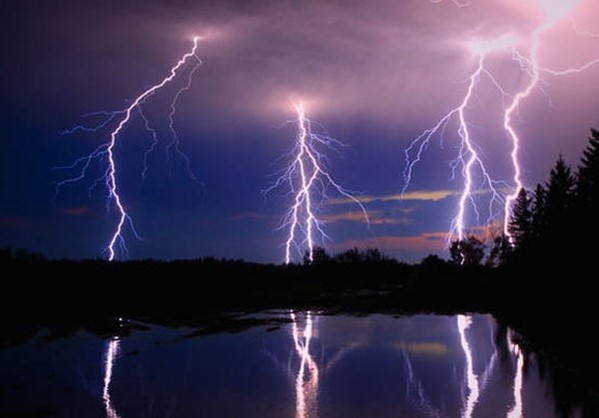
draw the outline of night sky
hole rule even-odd
[[[358,208],[327,188],[328,198],[317,198],[318,214],[330,239],[323,244],[331,254],[352,247],[377,247],[389,255],[411,263],[432,252],[446,257],[446,240],[464,182],[460,166],[452,178],[451,163],[460,150],[456,119],[450,121],[442,135],[435,135],[414,170],[412,181],[401,201],[406,146],[461,103],[478,60],[471,47],[473,40],[493,40],[509,33],[518,52],[527,56],[534,30],[550,21],[551,27],[540,35],[539,66],[557,71],[582,66],[599,58],[599,4],[594,0],[372,0],[309,0],[117,1],[3,1],[0,8],[3,57],[0,61],[0,246],[40,251],[52,258],[101,258],[117,222],[113,206],[106,204],[107,189],[100,179],[106,169],[106,159],[94,161],[84,180],[55,189],[58,182],[78,175],[78,170],[62,169],[109,140],[114,121],[96,132],[60,133],[77,125],[95,126],[107,116],[90,112],[123,110],[144,90],[162,80],[181,57],[192,49],[194,36],[201,36],[197,53],[203,63],[193,75],[191,87],[179,97],[174,123],[192,175],[187,172],[184,160],[166,149],[171,139],[168,117],[173,96],[185,84],[191,65],[184,66],[179,76],[143,104],[143,112],[157,134],[158,144],[147,157],[148,169],[143,180],[144,154],[153,140],[137,111],[116,139],[117,188],[142,240],[136,240],[128,228],[124,232],[130,258],[170,259],[209,256],[281,263],[288,229],[279,227],[293,198],[284,187],[264,193],[288,164],[296,137],[294,100],[303,100],[307,115],[344,145],[328,151],[326,164],[335,181],[361,199],[372,218],[368,228]],[[522,139],[520,157],[524,186],[531,187],[544,180],[559,154],[576,166],[590,129],[599,123],[599,64],[559,77],[543,70],[540,83],[518,109],[513,123]],[[513,188],[509,141],[502,124],[505,105],[530,81],[531,71],[507,48],[489,53],[485,66],[504,91],[483,76],[465,110],[477,150],[503,195]],[[466,215],[470,232],[488,224],[489,188],[477,177],[474,198],[481,208],[478,220],[470,206]]]

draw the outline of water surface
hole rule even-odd
[[[421,315],[397,318],[383,315],[363,317],[329,316],[298,312],[272,314],[290,316],[292,323],[274,329],[262,326],[234,334],[227,333],[185,338],[192,330],[157,327],[125,337],[106,340],[84,333],[63,339],[45,342],[40,339],[12,348],[0,350],[0,416],[100,417],[123,418],[152,417],[345,417],[460,417],[557,418],[555,397],[549,379],[535,354],[525,355],[512,332],[497,325],[490,315],[469,315],[447,316]]]

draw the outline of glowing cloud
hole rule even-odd
[[[366,223],[370,225],[397,224],[407,224],[412,223],[410,219],[405,218],[385,217],[383,211],[369,211],[369,220],[364,219],[364,215],[360,210],[355,212],[347,212],[335,214],[325,214],[320,217],[321,221],[325,223],[333,223],[343,221]]]
[[[395,194],[379,196],[356,196],[355,199],[362,203],[364,203],[394,201],[440,201],[459,193],[455,191],[445,190],[440,190],[436,191],[417,191],[407,192],[404,194]],[[325,203],[332,205],[341,205],[351,203],[355,203],[354,199],[341,198],[339,199],[330,199]]]
[[[371,237],[363,239],[353,239],[337,243],[333,246],[337,249],[364,248],[378,248],[382,250],[395,251],[393,250],[420,252],[435,252],[443,250],[445,243],[446,232],[439,232],[435,233],[425,233],[414,236],[389,236]]]

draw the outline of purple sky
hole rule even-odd
[[[149,174],[142,182],[143,156],[152,139],[136,114],[118,138],[116,150],[119,191],[143,241],[125,233],[131,258],[182,258],[208,256],[282,262],[287,229],[277,229],[292,199],[285,188],[262,194],[289,160],[278,159],[293,149],[295,136],[293,100],[304,100],[308,116],[322,124],[328,134],[347,145],[328,155],[328,168],[336,181],[362,199],[373,220],[368,229],[354,204],[343,204],[335,194],[319,202],[318,212],[331,239],[324,244],[332,253],[353,246],[374,246],[405,261],[416,261],[431,252],[446,256],[445,241],[464,185],[460,167],[452,180],[450,164],[460,150],[455,119],[447,125],[444,137],[435,135],[417,166],[403,203],[397,198],[403,187],[404,151],[412,140],[461,103],[478,59],[470,47],[478,40],[491,40],[509,34],[518,53],[528,56],[533,32],[545,23],[551,27],[540,35],[539,66],[558,71],[599,59],[599,4],[593,0],[488,0],[452,1],[404,0],[343,1],[287,0],[41,2],[26,0],[0,6],[4,59],[0,61],[1,82],[0,247],[23,247],[55,257],[99,257],[117,222],[113,211],[106,211],[106,189],[101,185],[87,192],[106,166],[96,165],[83,182],[62,188],[56,197],[54,183],[75,173],[51,168],[67,165],[107,141],[111,129],[61,136],[60,132],[81,123],[94,124],[100,117],[81,117],[88,112],[122,110],[143,90],[163,79],[181,56],[190,50],[194,34],[203,37],[197,52],[204,64],[194,73],[192,87],[180,97],[174,122],[192,171],[203,185],[192,182],[179,159],[167,160],[169,99],[186,80],[183,76],[150,99],[142,108],[158,133],[159,145],[149,159]],[[599,65],[592,65],[583,72],[557,76],[543,70],[539,85],[520,105],[513,123],[522,141],[520,158],[525,186],[542,182],[559,154],[575,165],[591,129],[599,120]],[[509,47],[491,52],[484,63],[506,94],[501,94],[488,77],[482,77],[465,111],[476,148],[493,178],[504,183],[502,194],[513,187],[509,139],[502,127],[504,107],[530,80],[531,72],[516,61]],[[481,208],[479,220],[469,207],[466,219],[471,231],[487,223],[488,187],[477,181],[475,199]]]

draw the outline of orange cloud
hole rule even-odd
[[[395,209],[398,210],[400,213],[408,215],[416,211],[418,207],[414,206],[410,206],[412,207],[402,207]]]
[[[489,241],[493,241],[494,238],[500,236],[503,232],[503,226],[498,220],[497,222],[489,224],[482,225],[469,227],[467,233],[469,235],[473,235],[484,242]]]
[[[404,195],[398,194],[385,197],[382,201],[393,200],[402,200],[407,201],[411,200],[430,201],[437,201],[445,199],[458,193],[456,191],[446,190],[439,190],[437,191],[416,191],[405,193]]]
[[[448,190],[438,190],[436,191],[418,191],[408,192],[404,194],[396,194],[380,196],[359,196],[355,198],[361,203],[364,203],[392,201],[437,201],[445,199],[453,195],[457,195],[459,192]],[[355,200],[344,198],[334,199],[327,201],[328,204],[337,205],[355,203]]]
[[[323,221],[327,223],[332,223],[340,221],[366,222],[366,218],[363,212],[359,211],[354,212],[348,212],[336,214],[328,214],[322,215],[318,218]],[[371,217],[374,216],[374,212],[370,212],[367,214]]]
[[[392,224],[396,224],[407,225],[412,223],[412,219],[406,218],[375,218],[370,220],[370,224],[375,225]]]
[[[231,220],[238,221],[236,220],[249,219],[265,219],[269,217],[265,214],[261,214],[256,212],[247,211],[249,212],[246,212],[240,213],[232,217]]]
[[[444,249],[446,245],[447,232],[434,232],[432,233],[425,233],[415,236],[394,236],[372,237],[361,239],[354,239],[338,243],[333,246],[339,249],[360,248],[378,248],[382,250],[396,250],[419,251],[440,251]]]
[[[418,355],[443,356],[448,354],[449,350],[447,344],[438,342],[414,342],[410,343],[400,343],[394,344],[394,348],[399,351],[406,351]]]
[[[25,229],[33,226],[33,222],[25,218],[12,216],[0,216],[0,227],[6,228],[17,229]]]
[[[64,208],[60,209],[60,213],[70,216],[86,216],[91,214],[92,212],[91,208],[87,206],[82,206],[80,207],[76,207]]]
[[[334,223],[340,221],[346,221],[366,223],[368,222],[363,212],[359,211],[352,212],[347,212],[335,214],[326,214],[319,217],[319,219],[327,223]],[[407,224],[411,223],[411,220],[407,218],[398,218],[384,217],[382,211],[369,211],[368,213],[369,223],[373,225],[394,224]]]

